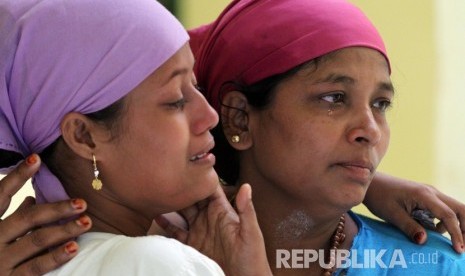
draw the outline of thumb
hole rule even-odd
[[[257,235],[257,234],[261,236],[261,231],[257,219],[255,210],[252,201],[252,190],[250,184],[242,184],[236,196],[236,206],[240,221],[241,229],[241,233],[247,235]]]

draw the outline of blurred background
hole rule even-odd
[[[465,54],[464,50],[465,40],[465,0],[350,0],[364,11],[378,29],[384,39],[392,65],[392,78],[396,91],[393,108],[389,112],[389,119],[391,127],[391,147],[378,170],[401,177],[432,185],[451,196],[465,203]],[[186,28],[191,28],[208,23],[215,19],[231,0],[162,0],[161,2],[179,18]],[[14,199],[7,214],[17,207],[24,197],[33,193],[29,183]],[[364,207],[357,207],[357,211],[368,214]]]

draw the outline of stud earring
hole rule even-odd
[[[239,135],[233,135],[231,138],[232,143],[236,143],[240,142],[240,138]]]
[[[99,170],[97,168],[97,164],[96,159],[94,154],[92,154],[93,159],[94,177],[95,177],[93,181],[92,182],[92,186],[94,190],[101,190],[103,185],[101,181],[98,177],[99,177]]]
[[[327,115],[330,116],[332,115],[333,111],[332,109],[328,109],[328,111]]]

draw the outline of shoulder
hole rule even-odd
[[[85,236],[79,242],[81,248],[80,253],[76,257],[80,267],[86,267],[91,274],[84,275],[197,275],[224,275],[221,269],[216,263],[193,248],[185,245],[175,240],[159,236],[133,237],[100,233],[91,233],[93,237]]]
[[[359,227],[359,233],[358,237],[368,240],[374,239],[378,239],[387,245],[400,246],[407,248],[411,248],[415,250],[426,250],[431,249],[443,251],[445,254],[454,253],[453,255],[456,255],[452,248],[450,240],[438,233],[431,231],[427,231],[428,239],[424,245],[417,245],[410,241],[407,236],[394,226],[383,221],[377,220],[360,215],[352,214]]]
[[[399,272],[407,272],[427,270],[436,275],[442,275],[452,273],[451,275],[456,275],[465,273],[465,255],[456,253],[452,248],[450,240],[443,236],[434,232],[428,231],[428,241],[423,245],[417,245],[412,242],[401,232],[396,228],[391,225],[384,222],[351,213],[351,215],[357,223],[359,227],[359,232],[355,238],[352,249],[357,251],[351,253],[358,255],[359,258],[366,259],[378,268],[395,269],[399,269]]]

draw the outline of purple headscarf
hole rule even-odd
[[[85,0],[1,0],[0,8],[0,149],[17,152],[24,156],[43,150],[61,135],[59,125],[64,115],[70,112],[90,113],[103,109],[126,95],[180,49],[188,40],[188,36],[182,25],[160,4],[153,0],[117,0],[107,1]],[[60,182],[43,164],[38,174],[34,177],[33,182],[38,202],[51,202],[68,198]]]

